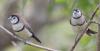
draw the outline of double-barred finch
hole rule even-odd
[[[79,36],[78,34],[82,32],[85,28],[87,23],[85,18],[81,11],[78,9],[74,9],[72,15],[71,20],[70,18],[70,23],[72,26],[73,30],[75,33],[75,35],[76,33],[78,37]],[[91,34],[95,34],[98,33],[88,28],[86,32],[86,34],[90,36]],[[77,38],[77,37],[76,37],[76,38]]]
[[[29,40],[34,39],[40,43],[42,42],[37,38],[32,30],[32,29],[29,24],[25,21],[26,20],[22,18],[17,15],[10,15],[8,18],[8,19],[10,22],[12,26],[12,28],[15,34],[16,35],[25,40]]]

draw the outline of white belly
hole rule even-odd
[[[72,25],[76,25],[79,24],[79,25],[84,23],[84,21],[86,21],[83,15],[81,18],[77,19],[71,18],[71,23]]]
[[[21,23],[17,23],[19,24],[12,25],[13,30],[16,31],[21,30],[22,29],[24,25]]]
[[[72,26],[73,30],[75,33],[76,34],[78,34],[82,32],[85,28],[86,24],[85,24],[81,26]]]
[[[25,28],[21,31],[18,30],[21,30],[23,28],[24,24],[20,22],[18,24],[12,25],[13,30],[15,31],[19,31],[20,32],[15,32],[16,35],[24,39],[27,39],[31,37],[32,35],[33,34],[29,32],[29,30],[24,27]]]
[[[32,36],[32,32],[31,34],[26,28],[22,31],[18,32],[16,32],[16,36],[17,35],[22,38],[26,40]]]

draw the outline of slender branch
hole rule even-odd
[[[0,28],[1,28],[5,31],[10,35],[15,38],[31,46],[34,47],[46,50],[51,51],[59,51],[57,50],[56,50],[49,48],[38,45],[31,42],[26,41],[14,35],[12,34],[14,33],[12,33],[1,25],[0,24]]]
[[[74,51],[75,48],[78,43],[84,34],[87,30],[89,25],[90,25],[92,20],[99,9],[100,5],[100,4],[98,5],[97,6],[97,7],[95,11],[93,13],[89,21],[88,21],[86,26],[84,30],[80,33],[79,32],[80,36],[79,37],[75,42],[70,51]]]
[[[98,24],[100,24],[100,23],[99,23],[95,21],[91,21],[91,23]]]

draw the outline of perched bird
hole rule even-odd
[[[82,32],[84,29],[87,23],[87,22],[84,16],[80,10],[78,9],[74,9],[72,15],[72,16],[70,20],[70,24],[72,25],[73,31],[78,35],[76,36],[80,36],[78,34]],[[86,32],[86,34],[90,36],[91,34],[95,34],[98,33],[88,28]]]
[[[10,22],[12,26],[12,28],[15,34],[16,35],[25,40],[29,40],[29,41],[33,39],[34,39],[40,43],[42,42],[37,38],[32,30],[32,29],[29,24],[24,20],[26,19],[24,19],[19,16],[15,14],[16,15],[10,15],[8,18],[8,19]]]

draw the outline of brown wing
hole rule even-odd
[[[98,33],[90,29],[89,29],[86,31],[87,35],[91,36],[91,34],[95,34]]]
[[[24,23],[26,28],[28,29],[31,34],[32,32],[32,38],[33,38],[40,43],[42,42],[39,40],[40,39],[36,37],[35,34],[32,30],[31,26],[24,20],[26,19],[21,18],[23,22]]]

